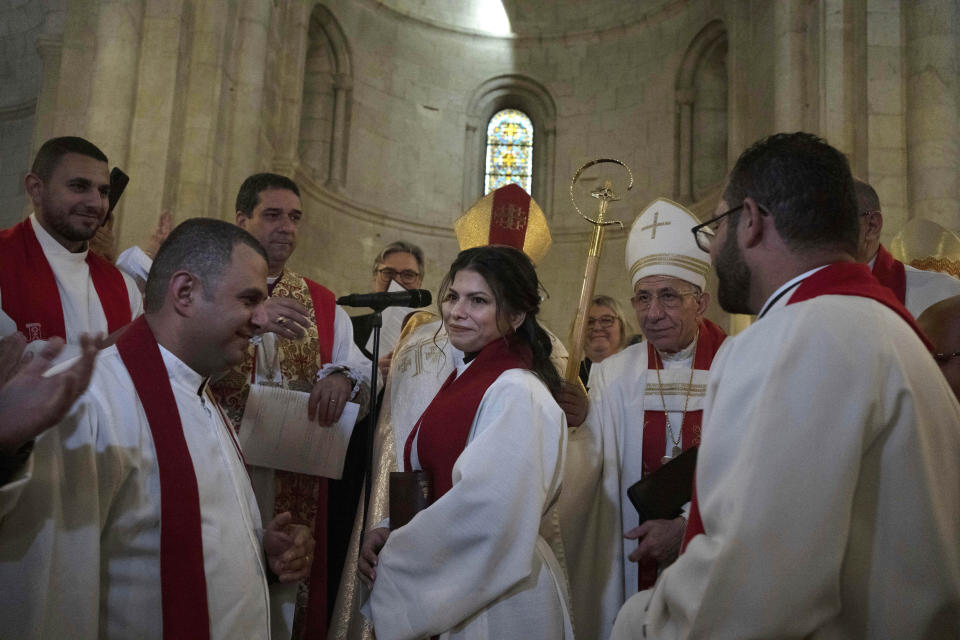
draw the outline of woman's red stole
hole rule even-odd
[[[455,369],[422,415],[406,442],[404,452],[404,465],[406,470],[411,470],[411,449],[416,439],[418,457],[421,468],[432,473],[435,501],[452,488],[452,471],[455,463],[466,446],[468,436],[480,403],[487,389],[506,370],[518,368],[529,369],[532,362],[532,356],[529,348],[514,339],[497,338],[482,349],[462,374],[457,378]]]

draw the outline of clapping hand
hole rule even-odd
[[[52,338],[38,354],[29,353],[23,358],[26,340],[19,332],[0,340],[0,452],[11,453],[60,421],[87,386],[91,377],[101,337],[82,335],[80,343],[81,355],[70,367],[52,376],[43,376],[65,344],[61,338]]]
[[[295,582],[308,578],[311,572],[315,542],[307,526],[300,524],[293,524],[291,512],[284,512],[273,518],[264,531],[263,546],[270,569],[277,575],[280,582]]]

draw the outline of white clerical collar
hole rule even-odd
[[[197,390],[198,395],[202,396],[203,391],[207,381],[207,378],[199,374],[186,364],[170,351],[163,346],[158,344],[164,363],[171,381],[177,381],[188,388]]]
[[[873,270],[879,251],[878,252],[874,254],[873,258],[867,263],[871,271]]]
[[[829,265],[821,265],[799,275],[793,278],[782,285],[768,298],[757,317],[759,319],[772,309],[781,307],[786,305],[788,301],[786,294],[790,291],[798,286],[802,281]]]
[[[469,361],[464,362],[462,354],[459,359],[455,358],[454,360],[455,368],[457,371],[456,377],[459,378],[470,365],[475,361],[475,357],[470,359]]]
[[[56,240],[40,223],[37,218],[34,211],[30,216],[31,224],[38,241],[45,254],[48,258],[55,257],[64,260],[72,260],[78,263],[85,261],[89,245],[85,242],[85,247],[83,251],[79,252],[71,252]]]
[[[267,278],[267,282],[268,286],[272,286],[282,277],[282,273],[281,275],[273,276],[268,276]]]

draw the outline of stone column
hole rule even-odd
[[[130,133],[135,103],[144,10],[143,0],[104,0],[100,4],[96,28],[96,55],[93,69],[91,98],[87,114],[88,120],[87,131],[90,140],[99,146],[109,157],[111,164],[129,170],[127,165]]]
[[[806,40],[802,0],[778,0],[774,5],[774,119],[774,131],[788,131],[802,129],[804,121],[805,86],[805,54]]]
[[[329,164],[329,174],[325,187],[335,191],[346,185],[346,147],[347,107],[352,87],[352,78],[346,74],[338,73],[333,75],[334,109],[333,113]]]
[[[238,29],[234,35],[235,45],[230,48],[231,55],[236,56],[236,76],[233,84],[232,117],[228,139],[230,146],[228,161],[226,190],[235,192],[245,178],[253,173],[266,168],[259,160],[259,146],[263,122],[264,83],[266,70],[268,33],[273,3],[259,0],[248,0],[241,5]]]
[[[555,158],[556,130],[555,126],[548,126],[543,128],[542,134],[544,142],[542,146],[543,162],[538,163],[534,157],[534,166],[542,168],[539,178],[544,184],[542,189],[538,189],[543,196],[539,199],[546,216],[550,218],[554,215],[555,167]],[[538,179],[535,174],[534,179]]]
[[[192,5],[176,0],[146,0],[141,25],[135,103],[129,128],[129,145],[125,170],[131,177],[131,182],[123,197],[123,213],[116,218],[114,229],[119,251],[147,240],[162,210],[167,206],[174,210],[175,222],[189,216],[190,212],[177,212],[172,196],[178,176],[173,168],[182,143],[182,118],[179,114],[185,101],[185,73],[181,75],[181,55],[189,57],[194,18]]]
[[[960,9],[955,0],[910,0],[902,3],[905,22],[906,54],[906,123],[908,194],[908,216],[934,220],[952,230],[960,230],[960,111],[958,82],[960,30]]]
[[[304,85],[306,62],[309,45],[308,33],[311,7],[310,2],[291,5],[285,5],[282,9],[283,31],[285,39],[282,60],[280,91],[280,112],[277,116],[277,135],[276,152],[272,170],[283,175],[294,176],[300,164],[299,147],[304,95]],[[276,13],[274,19],[278,19]]]
[[[468,115],[465,131],[463,160],[464,166],[464,175],[462,189],[462,199],[459,210],[464,210],[478,198],[483,188],[482,180],[478,189],[479,175],[483,175],[482,170],[481,152],[479,142],[481,137],[478,133],[479,127],[479,118],[475,115]]]
[[[55,125],[57,106],[58,85],[62,47],[62,36],[43,33],[36,38],[36,48],[41,60],[41,78],[35,113],[34,134],[32,144],[31,157],[43,142],[52,136]]]
[[[676,99],[676,104],[678,123],[678,133],[677,148],[678,160],[676,192],[678,201],[682,203],[689,203],[693,201],[693,172],[692,168],[693,148],[693,107],[696,94],[696,88],[691,86],[678,89]]]

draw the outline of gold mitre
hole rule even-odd
[[[931,271],[938,271],[960,277],[960,236],[933,221],[925,219],[912,219],[906,223],[894,237],[890,243],[889,250],[896,259],[915,268]]]
[[[657,198],[637,218],[633,224],[626,244],[626,267],[630,274],[632,285],[642,278],[650,276],[669,276],[679,278],[705,290],[706,277],[710,267],[709,255],[698,247],[691,229],[700,222],[691,212],[682,206],[665,198]]]
[[[461,250],[488,245],[507,245],[522,250],[535,265],[546,255],[551,243],[550,232],[541,208],[523,188],[516,184],[508,184],[493,191],[480,199],[462,216],[456,221],[454,227]]]

